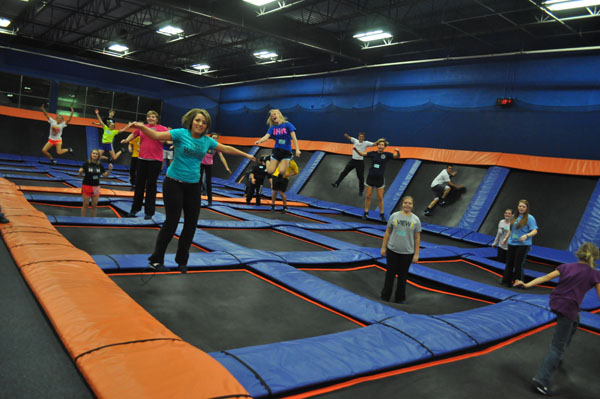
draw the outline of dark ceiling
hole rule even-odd
[[[0,17],[11,19],[11,23],[0,36],[0,45],[38,51],[141,72],[204,85],[240,82],[284,76],[296,76],[388,64],[509,54],[531,54],[555,50],[588,48],[587,51],[600,51],[600,7],[550,12],[537,0],[284,0],[262,7],[256,7],[241,0],[153,1],[123,0],[2,0]],[[388,30],[393,36],[386,47],[382,40],[366,47],[352,35],[377,28]],[[116,41],[130,48],[126,55],[119,57],[108,55],[108,47]],[[155,31],[168,24],[184,29],[182,34],[169,37]],[[209,71],[200,76],[185,71],[198,62],[210,65]],[[252,55],[261,49],[278,53],[277,58],[260,60]]]

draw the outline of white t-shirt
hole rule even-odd
[[[451,181],[450,175],[448,173],[447,169],[443,169],[432,182],[431,185],[432,188],[438,185],[447,183]]]
[[[374,145],[374,143],[366,140],[361,143],[357,138],[351,137],[351,142],[353,143],[354,147],[364,153],[368,147],[370,147]],[[352,159],[357,160],[363,160],[364,158],[360,154],[353,150],[352,153]]]
[[[497,234],[493,243],[493,245],[496,245],[505,250],[508,250],[508,245],[507,243],[503,243],[504,238],[509,234],[510,228],[510,223],[507,222],[503,219],[499,221]]]
[[[59,124],[52,118],[49,118],[48,121],[50,124],[49,139],[59,141],[57,140],[62,140],[62,135],[63,129],[68,125],[64,121]]]

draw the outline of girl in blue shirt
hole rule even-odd
[[[504,239],[502,244],[508,243],[508,248],[506,256],[506,264],[501,284],[511,287],[516,279],[523,280],[523,265],[532,244],[532,237],[538,233],[538,227],[535,218],[529,212],[529,204],[527,200],[523,199],[518,202],[517,214],[513,217],[508,235]]]
[[[196,230],[201,204],[200,164],[208,150],[215,150],[226,154],[243,156],[255,162],[254,156],[245,153],[233,147],[221,144],[206,135],[210,128],[211,120],[209,113],[203,109],[191,109],[182,118],[182,128],[158,132],[138,122],[133,123],[134,127],[141,130],[145,135],[154,140],[163,141],[172,141],[174,148],[174,156],[163,183],[163,198],[165,209],[166,219],[158,235],[153,254],[149,258],[149,267],[157,271],[166,271],[164,264],[164,255],[167,247],[175,232],[183,209],[184,215],[184,224],[178,243],[178,248],[175,259],[181,272],[186,274],[190,246]]]

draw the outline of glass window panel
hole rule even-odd
[[[91,112],[93,113],[93,107],[112,108],[112,102],[113,92],[101,89],[93,88],[89,87],[87,95],[87,103],[89,107],[92,107]],[[89,109],[85,111],[89,114],[90,110]]]
[[[58,86],[58,101],[59,107],[64,106],[68,104],[67,108],[72,105],[75,109],[80,109],[82,113],[85,107],[85,103],[86,87],[73,84],[66,83],[60,82]]]
[[[46,107],[47,105],[47,99],[45,99],[37,97],[26,96],[22,95],[20,101],[20,108],[30,109],[35,110],[40,110],[42,104],[46,103]]]
[[[137,107],[137,96],[124,93],[119,93],[115,92],[114,99],[114,109],[117,111],[121,110],[126,111],[130,111],[135,112]]]
[[[140,113],[144,114],[145,119],[145,115],[148,110],[154,110],[161,114],[162,108],[162,101],[158,99],[155,99],[143,97],[139,96],[139,106],[137,112]]]
[[[49,80],[35,78],[23,76],[21,95],[33,96],[42,98],[49,99],[50,95],[51,81]]]
[[[129,112],[118,110],[116,110],[115,118],[117,122],[126,123],[133,121],[145,121],[145,116],[144,119],[136,119],[136,113],[134,112]]]
[[[0,105],[15,107],[18,107],[18,100],[19,96],[17,94],[9,93],[0,93]]]
[[[0,91],[13,93],[18,95],[20,86],[20,75],[13,74],[2,72],[0,72]]]
[[[106,119],[108,115],[110,108],[102,107],[96,107],[88,106],[86,109],[85,116],[89,118],[97,119],[95,112],[96,109],[98,109],[101,117],[106,124]]]

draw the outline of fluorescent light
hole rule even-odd
[[[0,18],[0,27],[1,27],[5,28],[9,26],[11,22],[11,20],[4,18]]]
[[[158,30],[157,33],[159,33],[168,36],[172,36],[181,34],[183,31],[182,29],[169,25]]]
[[[254,56],[260,59],[274,58],[278,56],[278,54],[274,52],[270,51],[261,51],[253,53]]]
[[[365,42],[379,40],[390,38],[393,36],[388,32],[383,32],[383,30],[374,30],[376,31],[372,31],[361,33],[356,34],[352,37]]]
[[[256,6],[261,6],[277,1],[275,0],[242,0],[248,3],[250,3]]]
[[[569,10],[567,9],[584,8],[586,7],[600,5],[600,0],[550,0],[543,3],[546,8],[552,11]]]
[[[109,49],[110,50],[117,52],[124,52],[128,50],[129,48],[126,46],[119,44],[114,44],[110,46]]]
[[[191,66],[191,67],[197,70],[206,70],[210,69],[210,66],[206,64],[195,64]]]

